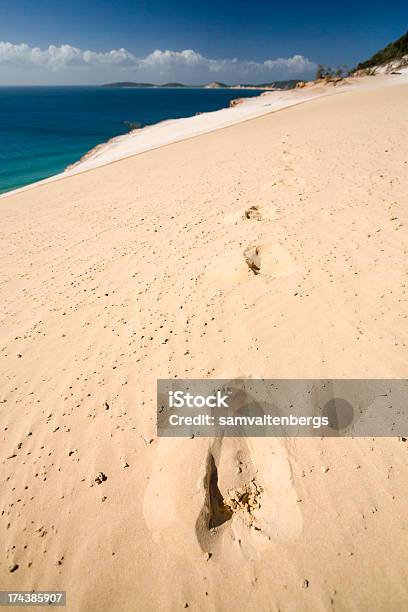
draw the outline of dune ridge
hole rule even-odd
[[[12,195],[1,201],[0,417],[1,421],[0,492],[0,581],[3,589],[66,589],[69,610],[236,610],[401,610],[406,605],[408,577],[405,537],[408,447],[405,439],[158,439],[156,435],[155,396],[157,378],[360,377],[407,378],[406,250],[408,219],[406,204],[408,156],[406,145],[408,84],[397,84],[328,96],[135,156]]]
[[[104,143],[99,144],[89,151],[78,161],[68,166],[62,173],[23,187],[1,194],[0,198],[8,197],[13,194],[18,193],[58,180],[136,155],[220,129],[275,112],[325,96],[335,95],[351,89],[371,89],[408,82],[408,70],[402,70],[400,74],[390,75],[379,75],[374,78],[362,76],[325,82],[320,81],[303,83],[303,87],[289,90],[263,92],[260,96],[233,100],[229,108],[199,114],[195,116],[171,120],[165,120],[154,125],[134,130],[127,134],[115,137]]]

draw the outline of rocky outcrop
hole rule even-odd
[[[243,103],[245,100],[245,98],[239,98],[235,99],[232,99],[229,104],[230,109],[231,108]]]

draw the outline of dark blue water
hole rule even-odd
[[[0,87],[0,193],[50,176],[64,170],[67,165],[76,161],[94,146],[129,130],[125,122],[139,123],[143,126],[167,119],[192,116],[199,112],[212,111],[228,106],[231,99],[246,96],[259,95],[259,91],[211,89],[130,89],[91,87]]]

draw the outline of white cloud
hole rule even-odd
[[[46,50],[24,44],[15,44],[8,42],[0,42],[0,84],[12,84],[14,79],[18,85],[27,82],[40,82],[49,83],[72,82],[100,83],[104,80],[136,79],[141,78],[159,82],[168,79],[183,80],[188,83],[200,83],[215,78],[235,83],[242,81],[253,82],[292,78],[304,78],[312,75],[316,68],[315,64],[300,54],[289,58],[268,59],[262,62],[248,61],[233,59],[215,59],[207,58],[191,49],[180,51],[156,50],[142,59],[123,48],[106,52],[83,50],[66,44],[58,47],[51,44]]]
[[[131,67],[138,63],[135,56],[123,48],[116,50],[112,50],[105,53],[89,51],[83,51],[83,59],[86,64],[91,65],[118,66],[126,66]]]
[[[167,68],[177,66],[190,66],[188,67],[205,66],[210,60],[208,60],[198,53],[192,50],[185,50],[180,52],[167,50],[166,51],[156,50],[154,52],[148,55],[145,59],[139,60],[142,65],[163,67]]]
[[[0,66],[5,65],[34,67],[39,66],[48,68],[52,70],[58,70],[68,66],[82,66],[86,65],[91,66],[103,65],[108,66],[120,65],[133,66],[137,63],[137,58],[124,49],[114,50],[104,53],[99,53],[87,50],[85,51],[70,45],[62,45],[58,47],[51,45],[45,50],[35,47],[30,47],[24,43],[16,45],[8,42],[0,42]]]

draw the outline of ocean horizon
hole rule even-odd
[[[129,132],[133,123],[143,127],[166,120],[193,116],[199,112],[208,112],[228,107],[231,100],[240,97],[251,97],[259,95],[262,90],[206,89],[196,87],[174,88],[120,88],[97,86],[0,86],[0,194],[52,176],[61,172],[69,165],[76,162],[92,148],[112,138]]]

